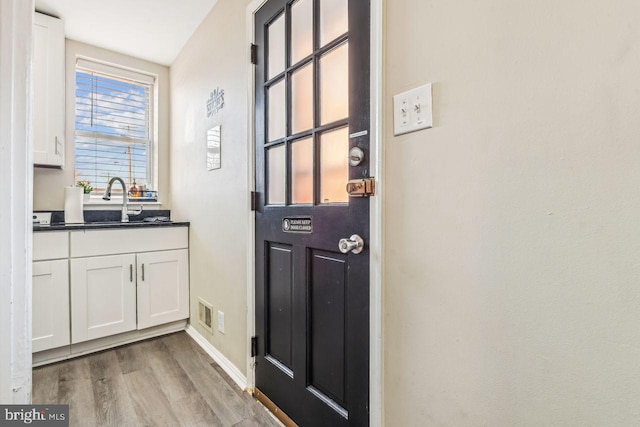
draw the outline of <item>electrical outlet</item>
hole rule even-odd
[[[225,325],[224,314],[223,312],[218,310],[217,313],[217,324],[218,330],[219,332],[224,334],[225,332]]]

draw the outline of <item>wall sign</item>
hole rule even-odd
[[[287,217],[283,218],[282,223],[282,231],[289,233],[303,233],[310,234],[313,232],[313,228],[312,217],[307,216],[305,217]]]
[[[224,89],[217,88],[212,92],[211,92],[206,104],[207,110],[207,117],[211,117],[212,115],[217,113],[219,110],[223,108],[224,104]]]

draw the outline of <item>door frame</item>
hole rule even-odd
[[[0,175],[8,196],[0,207],[0,236],[0,290],[3,297],[0,301],[0,403],[31,404],[32,356],[32,225],[31,219],[33,186],[32,145],[32,75],[31,71],[32,55],[31,40],[34,4],[32,0],[0,0],[0,148],[3,154],[0,158]]]
[[[383,327],[382,323],[383,245],[383,166],[383,148],[382,144],[383,124],[383,5],[385,0],[370,0],[371,14],[370,41],[371,48],[370,69],[370,101],[371,105],[370,118],[370,175],[376,178],[376,195],[370,199],[370,240],[368,244],[370,252],[370,315],[369,390],[370,426],[375,427],[383,426]],[[254,20],[255,14],[268,0],[253,0],[246,8],[246,38],[248,71],[247,94],[248,103],[247,120],[247,173],[248,191],[246,197],[246,206],[251,207],[250,191],[255,191],[255,134],[254,129],[255,107],[255,79],[254,66],[249,62],[250,52],[249,47],[255,40]],[[247,219],[248,240],[247,249],[247,338],[247,358],[246,365],[247,389],[255,390],[255,365],[250,353],[250,340],[255,334],[255,213],[249,209]]]

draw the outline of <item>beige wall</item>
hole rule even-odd
[[[640,5],[634,1],[528,1],[495,0],[477,1],[390,0],[386,2],[385,117],[386,234],[384,300],[386,426],[636,425],[639,419],[640,298]],[[425,82],[434,82],[434,129],[399,137],[392,137],[391,96]]]
[[[107,62],[152,74],[157,75],[157,133],[158,189],[163,207],[169,208],[170,195],[169,190],[169,163],[168,159],[169,141],[169,67],[142,60],[93,46],[67,39],[65,44],[66,68],[66,76],[65,89],[66,93],[65,166],[63,170],[58,169],[34,168],[34,210],[64,210],[64,187],[75,183],[74,156],[75,96],[75,60],[79,56]]]
[[[175,217],[190,220],[191,303],[192,325],[241,370],[246,374],[247,342],[246,256],[247,252],[248,196],[247,159],[248,51],[245,28],[245,10],[249,0],[219,0],[171,66],[171,180],[173,213]],[[206,131],[216,125],[222,125],[222,169],[206,171]],[[198,325],[198,297],[212,303],[214,311],[214,335]],[[210,93],[218,87],[224,90],[224,107],[214,116],[207,118],[206,103]],[[225,313],[225,334],[218,333],[216,313],[219,309]]]

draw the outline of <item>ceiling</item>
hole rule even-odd
[[[64,21],[66,37],[71,39],[165,65],[170,65],[193,33],[218,0],[35,0],[37,11],[58,17]]]

